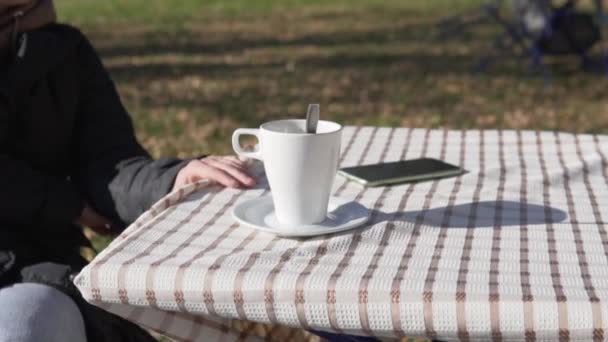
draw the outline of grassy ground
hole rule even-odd
[[[438,19],[480,2],[471,0],[455,1],[435,0],[416,1],[340,0],[331,2],[318,0],[251,1],[141,0],[59,0],[60,18],[79,26],[89,35],[116,81],[125,104],[134,118],[140,140],[156,155],[188,155],[200,153],[229,153],[229,135],[236,127],[255,126],[269,119],[302,116],[308,102],[321,102],[323,116],[349,124],[361,124],[460,128],[485,127],[552,129],[582,132],[608,132],[607,78],[579,72],[576,58],[564,58],[552,64],[552,85],[547,88],[542,77],[531,76],[526,65],[511,60],[491,67],[480,75],[473,75],[471,69],[488,48],[497,27],[490,25],[474,26],[468,33],[444,40],[439,37]]]
[[[90,37],[116,82],[125,105],[133,117],[139,139],[155,156],[170,155],[188,156],[204,153],[230,153],[229,137],[236,127],[255,127],[266,120],[303,116],[308,102],[321,102],[323,117],[349,124],[460,128],[518,128],[608,133],[608,78],[599,74],[580,72],[576,58],[563,58],[547,61],[551,71],[551,85],[547,86],[542,76],[530,74],[526,64],[510,59],[492,66],[480,74],[472,74],[472,67],[486,53],[499,27],[490,23],[472,26],[464,33],[444,38],[437,23],[442,18],[479,5],[482,0],[334,0],[205,0],[56,0],[61,20],[78,25]],[[96,239],[99,248],[108,241]],[[594,56],[600,56],[600,49],[595,49]]]

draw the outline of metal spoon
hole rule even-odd
[[[318,104],[309,104],[306,117],[306,132],[308,133],[315,134],[317,130],[317,125],[319,120],[320,114],[320,105]]]

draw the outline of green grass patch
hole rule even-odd
[[[94,0],[56,0],[60,19],[64,21],[73,22],[81,24],[109,25],[116,22],[122,22],[146,24],[154,26],[171,25],[180,25],[186,21],[218,16],[229,17],[241,17],[262,16],[278,13],[289,16],[300,11],[349,11],[353,9],[358,10],[390,12],[395,10],[431,16],[442,13],[469,8],[482,2],[478,0],[454,0],[448,2],[444,0],[411,1],[391,0],[277,0],[208,0],[204,1],[194,0],[106,0],[102,1]]]

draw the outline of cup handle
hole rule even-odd
[[[249,158],[254,158],[262,161],[261,146],[262,146],[259,134],[259,129],[240,128],[235,130],[232,136],[232,146],[234,150],[237,155]],[[240,135],[252,135],[256,137],[258,141],[258,146],[260,146],[257,151],[251,152],[243,150],[240,144],[239,139]]]

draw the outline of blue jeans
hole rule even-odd
[[[40,341],[55,342],[71,341],[76,342],[86,342],[86,338],[83,318],[77,306],[69,297],[58,290],[49,286],[32,283],[22,283],[0,288],[0,342],[36,342]]]

